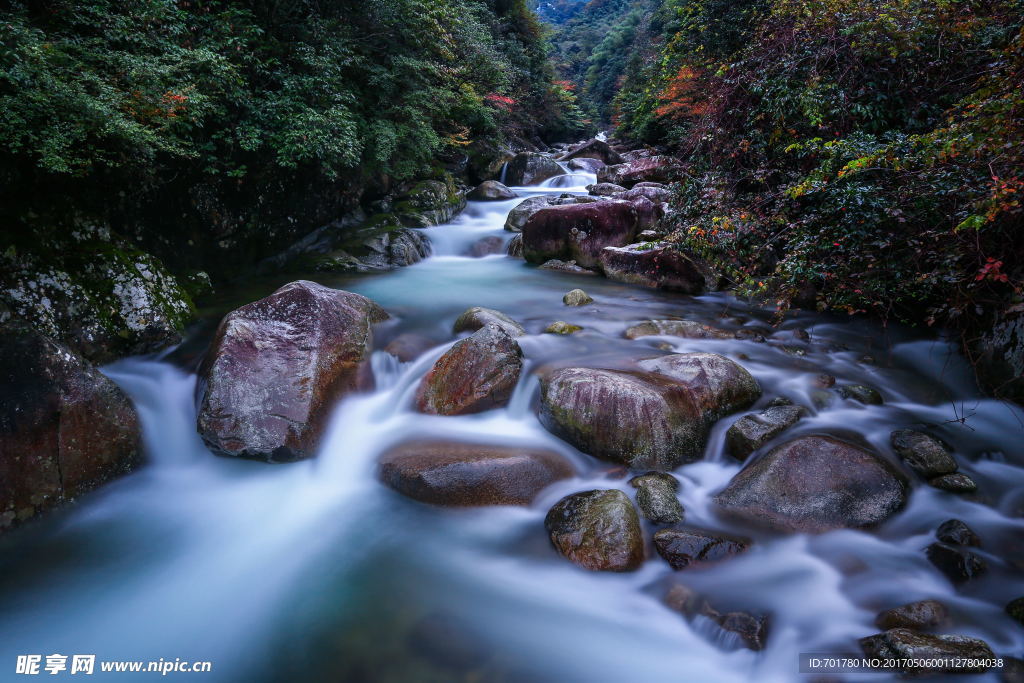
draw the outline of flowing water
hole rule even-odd
[[[143,424],[149,463],[134,473],[0,540],[0,679],[11,674],[15,654],[93,653],[101,660],[210,660],[213,673],[180,676],[216,681],[795,681],[800,652],[855,652],[857,638],[873,633],[876,611],[917,599],[938,598],[951,608],[956,632],[985,639],[999,655],[1022,655],[1024,631],[1003,613],[1003,604],[1024,592],[1024,412],[980,396],[965,362],[943,341],[862,321],[800,313],[767,332],[769,343],[736,340],[624,339],[623,329],[643,319],[686,316],[729,330],[769,327],[772,313],[722,294],[688,297],[539,269],[502,255],[465,257],[470,245],[483,237],[512,237],[501,228],[515,201],[471,204],[452,224],[427,229],[436,253],[415,266],[380,275],[310,277],[372,297],[393,315],[377,329],[377,348],[400,333],[413,332],[437,341],[434,350],[406,365],[377,350],[372,359],[378,388],[339,403],[317,459],[277,466],[213,457],[195,434],[195,361],[224,311],[269,293],[285,280],[258,280],[221,298],[183,346],[169,356],[124,360],[105,370],[134,400]],[[709,510],[709,499],[741,466],[723,455],[724,431],[737,415],[717,424],[703,461],[677,469],[688,523],[746,533],[757,541],[749,552],[720,565],[678,573],[717,607],[772,614],[767,649],[754,654],[705,618],[688,621],[661,603],[672,571],[650,548],[644,568],[629,574],[587,573],[556,555],[543,530],[543,515],[563,495],[593,488],[632,490],[619,469],[579,453],[544,430],[535,418],[538,368],[555,364],[611,367],[670,348],[675,351],[708,350],[741,360],[765,388],[761,404],[781,395],[813,409],[787,436],[810,432],[855,433],[887,455],[891,429],[924,424],[955,447],[962,470],[978,481],[979,494],[968,498],[917,485],[906,508],[875,531],[781,536],[725,525]],[[550,487],[528,508],[439,509],[408,500],[380,485],[374,476],[377,455],[398,441],[430,437],[546,447],[565,454],[578,476]],[[434,360],[452,344],[451,325],[461,310],[476,305],[500,309],[526,325],[524,375],[508,408],[468,417],[425,417],[410,410],[413,389]],[[952,517],[963,519],[982,536],[989,573],[956,591],[922,553],[938,524]],[[880,389],[885,405],[867,406],[837,398],[825,408],[814,408],[813,379],[823,372]],[[580,192],[594,177],[576,173],[518,194]],[[562,305],[562,293],[583,287],[596,303],[576,309]],[[539,333],[555,319],[585,327],[571,338]]]

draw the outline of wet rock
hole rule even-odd
[[[604,162],[595,158],[582,157],[569,160],[567,165],[570,170],[596,174],[602,167],[603,169],[606,165]]]
[[[521,202],[510,211],[504,225],[505,231],[520,232],[530,216],[543,208],[555,205],[555,199],[549,195],[541,195],[528,198]]]
[[[637,490],[636,501],[644,517],[654,524],[674,524],[683,521],[685,513],[684,508],[676,496],[679,486],[678,480],[670,474],[654,472],[632,478],[629,483]]]
[[[453,176],[446,174],[443,179],[431,179],[419,181],[397,198],[394,208],[405,227],[426,227],[448,223],[466,207],[466,199],[459,190]]]
[[[955,584],[963,583],[987,571],[987,564],[984,559],[962,547],[955,547],[941,543],[933,543],[926,548],[926,555],[930,562]]]
[[[756,414],[744,416],[730,427],[726,435],[726,443],[728,451],[734,458],[742,460],[800,420],[804,412],[800,406],[785,405],[770,407]]]
[[[981,539],[970,527],[960,520],[954,519],[950,519],[941,524],[937,529],[935,535],[938,540],[947,544],[977,547],[981,547]]]
[[[638,515],[626,495],[620,490],[592,490],[567,496],[554,505],[545,517],[545,527],[553,544],[562,555],[582,568],[603,571],[632,571],[642,564],[644,555],[643,540]]]
[[[907,481],[898,471],[874,453],[827,436],[803,436],[783,444],[743,468],[714,499],[719,508],[729,516],[754,524],[781,531],[817,533],[840,528],[861,528],[878,524],[903,507],[907,497]]]
[[[641,182],[637,183],[632,187],[637,188],[649,188],[668,189],[668,186],[663,183],[653,182]]]
[[[947,625],[950,621],[948,609],[942,603],[935,600],[924,600],[892,608],[879,613],[875,620],[876,627],[883,631],[898,628],[905,628],[917,630],[927,630]]]
[[[648,361],[647,373],[583,368],[562,368],[541,379],[541,418],[545,427],[584,452],[638,469],[670,470],[682,463],[696,460],[702,453],[710,426],[714,420],[755,400],[760,388],[747,372],[724,357],[713,354],[682,354]]]
[[[458,342],[438,360],[420,383],[416,398],[417,409],[425,413],[441,415],[460,415],[480,412],[506,405],[518,381],[522,366],[522,351],[514,339],[502,328],[494,324],[487,324],[469,337]]]
[[[861,650],[870,658],[916,660],[924,666],[900,670],[920,672],[931,671],[956,672],[976,672],[985,671],[985,667],[971,667],[957,668],[946,666],[931,669],[927,666],[930,661],[942,662],[942,660],[981,660],[994,658],[992,651],[984,641],[960,635],[936,635],[920,633],[907,628],[897,628],[860,639]]]
[[[851,399],[866,405],[883,405],[883,399],[880,393],[873,388],[862,385],[846,385],[839,388],[839,393],[842,398],[847,399]]]
[[[627,188],[610,183],[597,183],[586,186],[586,188],[591,195],[602,197],[606,197],[624,192]]]
[[[567,461],[556,453],[547,450],[440,441],[404,443],[390,450],[380,458],[380,478],[394,490],[418,501],[447,506],[529,505],[539,492],[556,481],[571,477],[574,471]]]
[[[500,201],[513,199],[518,195],[500,182],[493,180],[486,180],[467,194],[467,199],[477,201]]]
[[[508,256],[519,258],[522,258],[523,254],[522,234],[516,234],[508,243],[506,247],[506,252]]]
[[[619,199],[631,201],[640,197],[643,197],[655,203],[662,203],[667,202],[672,198],[672,193],[667,188],[659,187],[653,187],[647,184],[644,184],[636,186],[615,196]]]
[[[594,300],[583,289],[574,289],[563,296],[563,303],[568,306],[581,306],[592,303]]]
[[[328,288],[309,281],[296,281],[282,287],[267,297],[234,310],[222,320],[200,372],[203,385],[197,428],[207,446],[217,454],[279,462],[307,458],[314,454],[323,425],[335,401],[360,386],[372,343],[371,325],[387,318],[387,314],[373,302],[360,295]]]
[[[607,142],[595,139],[592,139],[573,149],[568,153],[561,157],[559,161],[567,161],[584,158],[598,159],[605,165],[612,165],[624,163],[622,157],[609,146]]]
[[[750,545],[748,540],[697,529],[662,529],[654,534],[654,543],[658,553],[666,560],[673,569],[678,570],[711,563],[719,562],[746,551]]]
[[[814,381],[814,385],[820,388],[827,389],[832,387],[836,384],[836,379],[834,376],[827,374],[818,374]]]
[[[653,202],[645,197],[641,196],[629,200],[637,210],[638,216],[638,221],[637,236],[642,233],[652,231],[663,232],[662,220],[665,215],[665,205]],[[638,242],[640,237],[636,237],[633,242]],[[622,201],[616,197],[615,201]]]
[[[469,331],[474,332],[489,324],[495,325],[499,327],[512,337],[518,337],[526,334],[526,330],[521,325],[505,314],[497,310],[481,307],[472,307],[461,314],[453,326],[453,332],[457,333]]]
[[[977,489],[977,484],[967,475],[960,473],[948,474],[929,480],[929,485],[939,489],[955,493],[974,493]]]
[[[594,271],[578,266],[575,261],[567,261],[569,262],[553,259],[540,264],[539,268],[547,270],[570,273],[580,275],[597,275]]]
[[[709,266],[701,259],[667,242],[629,244],[622,247],[610,246],[603,249],[600,255],[601,268],[608,278],[616,281],[690,294],[699,294],[715,288],[718,279]]]
[[[575,260],[578,265],[587,268],[597,268],[602,250],[609,246],[621,246],[630,242],[638,229],[639,215],[634,205],[628,202],[606,201],[586,204],[577,204],[544,208],[529,217],[522,229],[524,256],[528,262],[540,264],[551,259]]]
[[[1024,627],[1024,597],[1020,597],[1013,600],[1005,606],[1005,610],[1008,615]]]
[[[687,320],[649,320],[630,327],[624,333],[626,338],[635,339],[647,336],[672,336],[693,339],[728,339],[732,337],[729,333],[695,321]]]
[[[139,429],[136,414],[129,400],[116,385],[81,356],[35,331],[26,323],[19,321],[0,325],[0,533],[130,470],[140,462]]]
[[[505,180],[508,185],[515,186],[529,186],[538,185],[545,180],[565,173],[561,166],[549,157],[533,152],[523,152],[518,154],[506,165]]]
[[[501,237],[495,236],[489,236],[476,241],[469,247],[467,255],[471,257],[478,258],[494,254],[501,254],[505,249],[505,242]]]
[[[666,156],[653,156],[615,165],[607,166],[598,172],[598,181],[612,183],[629,187],[643,181],[670,182],[675,179],[679,172],[680,166],[676,159]]]
[[[1001,683],[1024,683],[1024,660],[1018,658],[1003,655],[1001,657],[1003,661],[1003,667],[999,672]]]
[[[940,441],[925,433],[913,430],[904,429],[891,432],[891,443],[898,456],[912,469],[925,479],[930,479],[955,472],[958,466],[956,462],[948,450]]]
[[[705,602],[701,614],[717,623],[723,630],[733,633],[739,636],[745,646],[750,650],[757,651],[763,650],[767,642],[770,620],[766,615],[755,615],[745,612],[731,612],[723,614],[716,611]]]
[[[571,335],[584,329],[580,326],[563,321],[555,321],[547,326],[544,331],[545,333],[563,335]]]
[[[416,359],[428,350],[437,345],[436,341],[428,337],[422,335],[411,333],[403,333],[392,340],[384,347],[384,351],[394,356],[401,362],[409,362]]]

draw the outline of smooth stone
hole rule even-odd
[[[946,625],[950,621],[948,609],[941,602],[929,599],[911,603],[888,609],[878,614],[875,620],[876,627],[883,631],[898,628],[907,628],[917,630],[926,630]]]
[[[947,577],[953,584],[959,584],[970,580],[987,571],[987,564],[984,559],[962,547],[954,547],[941,543],[933,543],[926,548],[926,555],[929,561]]]
[[[883,399],[880,393],[876,390],[866,385],[846,385],[839,388],[840,396],[845,399],[851,399],[866,405],[883,405]],[[799,351],[804,352],[800,348]]]
[[[743,460],[766,443],[777,436],[800,420],[804,412],[800,406],[785,405],[769,407],[757,414],[744,416],[731,425],[726,434],[726,445],[731,456],[739,460]]]
[[[624,333],[626,338],[633,339],[649,336],[672,336],[691,339],[728,339],[732,337],[729,333],[695,321],[687,320],[649,320],[630,327]]]
[[[932,487],[954,493],[974,493],[977,489],[977,484],[968,475],[958,472],[954,473],[948,474],[932,479],[928,482]]]
[[[481,258],[489,255],[500,254],[505,250],[505,240],[497,236],[490,236],[482,238],[471,244],[467,252],[467,255],[474,258]]]
[[[1021,625],[1024,626],[1024,595],[1011,601],[1004,607],[1007,614]]]
[[[638,569],[644,560],[643,539],[638,515],[626,494],[618,490],[592,490],[567,496],[554,505],[545,517],[545,527],[554,546],[562,555],[577,565],[587,570],[624,572]]]
[[[960,520],[955,519],[951,519],[942,523],[937,529],[935,535],[938,540],[945,543],[956,545],[979,547],[981,546],[981,539],[968,525]]]
[[[627,188],[610,183],[597,183],[586,186],[586,188],[591,195],[598,196],[610,196],[624,192]]]
[[[594,271],[578,266],[575,261],[563,261],[556,259],[550,259],[537,267],[541,269],[557,271],[580,275],[586,275],[591,276],[598,274]]]
[[[891,443],[897,455],[912,469],[925,479],[931,479],[955,472],[958,466],[955,460],[944,445],[933,437],[923,432],[906,429],[891,432]]]
[[[959,668],[945,666],[933,667],[926,666],[930,660],[980,660],[993,659],[994,655],[989,647],[984,641],[966,636],[924,634],[909,629],[900,628],[890,630],[860,639],[862,649],[866,656],[883,659],[914,660],[924,666],[913,666],[899,670],[918,672],[932,671],[953,672],[978,672],[985,671],[987,667],[975,666],[967,666]]]
[[[563,303],[568,306],[580,306],[593,303],[594,299],[587,294],[583,289],[574,289],[567,293],[563,297]]]
[[[728,536],[715,532],[711,532],[698,529],[662,529],[654,534],[654,543],[657,551],[669,564],[675,570],[681,570],[700,565],[718,562],[734,556],[747,550],[750,544],[748,540]]]
[[[467,194],[467,199],[477,201],[500,201],[514,199],[517,195],[513,191],[503,184],[495,180],[486,180]]]
[[[506,405],[518,381],[522,368],[522,351],[514,339],[500,327],[489,323],[469,337],[458,342],[437,361],[420,383],[416,396],[416,407],[420,412],[439,415],[461,415],[480,412]]]
[[[573,469],[562,456],[548,450],[453,442],[407,442],[391,449],[380,458],[380,477],[387,485],[406,496],[425,503],[449,506],[527,505],[531,503],[539,492],[556,481],[572,477]]]
[[[525,328],[506,314],[496,310],[482,307],[472,307],[461,314],[453,325],[453,333],[468,332],[474,332],[489,324],[497,325],[512,337],[518,337],[526,334]]]
[[[425,352],[439,344],[436,341],[428,337],[413,333],[404,333],[399,335],[392,340],[384,347],[384,351],[394,356],[401,362],[409,362],[419,357]]]
[[[545,333],[563,335],[570,335],[583,330],[583,327],[563,321],[555,321],[547,326],[544,331]]]

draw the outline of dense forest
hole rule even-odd
[[[1023,351],[1022,296],[1024,125],[1024,9],[1018,1],[944,2],[905,0],[754,0],[667,0],[655,3],[594,0],[575,10],[553,33],[559,69],[579,85],[582,100],[622,137],[666,148],[686,163],[672,218],[679,243],[711,259],[740,291],[777,301],[781,311],[794,304],[957,330],[972,356],[991,353],[981,338]],[[994,369],[998,384],[1012,384],[1024,371],[1020,364]]]

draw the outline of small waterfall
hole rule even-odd
[[[502,185],[506,184],[506,178],[507,172],[508,162],[504,162],[501,169],[499,181]]]

